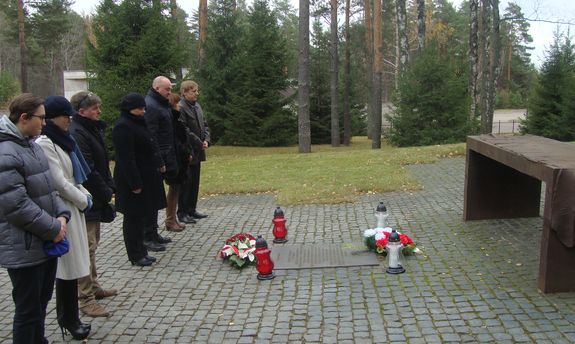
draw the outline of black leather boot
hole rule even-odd
[[[66,280],[56,279],[56,303],[57,319],[62,333],[63,339],[66,332],[70,333],[75,340],[83,340],[87,338],[91,330],[91,325],[82,323],[79,318],[77,280]]]

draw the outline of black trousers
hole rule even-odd
[[[201,162],[197,162],[199,163],[193,165],[189,165],[188,174],[187,178],[182,185],[180,190],[177,214],[178,218],[180,218],[184,216],[193,214],[196,210],[198,200],[200,179]]]
[[[128,257],[130,261],[135,261],[147,256],[147,250],[144,245],[145,218],[143,215],[129,214],[124,214],[123,223],[123,236]]]
[[[147,214],[145,214],[144,223],[144,240],[147,241],[156,241],[158,237],[158,211],[156,210],[151,212]]]
[[[44,343],[44,339],[46,310],[48,303],[52,297],[57,267],[57,259],[53,258],[41,264],[31,267],[12,269],[7,269],[13,286],[12,295],[15,306],[15,311],[13,325],[13,344],[40,344]]]

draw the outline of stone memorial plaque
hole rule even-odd
[[[364,244],[322,244],[320,245],[275,245],[270,247],[272,253],[271,255],[275,265],[274,269],[280,270],[295,269],[328,268],[335,267],[369,266],[380,265],[380,260],[375,253],[368,251]]]

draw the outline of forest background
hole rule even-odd
[[[567,33],[558,31],[549,47],[549,57],[538,72],[531,60],[532,39],[529,33],[530,22],[516,3],[509,2],[500,16],[498,0],[464,1],[457,7],[445,0],[422,1],[300,1],[299,13],[287,0],[257,0],[252,3],[230,0],[200,1],[199,8],[190,16],[174,1],[102,0],[91,14],[82,16],[72,10],[72,2],[67,0],[0,0],[0,103],[19,91],[29,91],[40,95],[63,94],[62,71],[79,69],[89,71],[91,89],[104,99],[104,120],[111,124],[117,116],[117,105],[122,95],[130,91],[146,92],[154,76],[162,74],[172,77],[177,85],[183,78],[193,78],[201,84],[201,99],[216,142],[229,145],[260,146],[290,145],[299,141],[301,152],[302,132],[310,143],[348,144],[353,135],[367,135],[374,140],[374,149],[381,146],[381,104],[392,103],[391,128],[382,134],[395,145],[410,145],[461,142],[467,134],[488,130],[494,107],[529,107],[549,61],[554,62],[554,53],[568,53],[572,47]],[[303,66],[308,71],[307,81],[302,79]],[[302,17],[302,4],[309,6]],[[473,54],[473,36],[477,51]]]

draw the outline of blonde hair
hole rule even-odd
[[[180,93],[182,94],[187,91],[191,89],[198,88],[198,84],[195,82],[191,80],[184,80],[181,84],[180,89]]]

